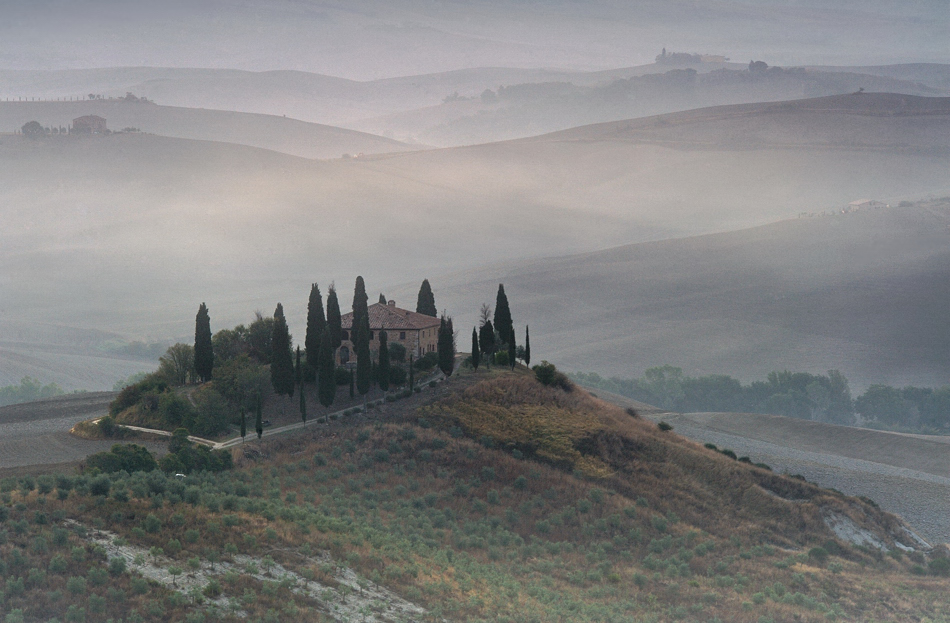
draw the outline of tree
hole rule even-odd
[[[302,420],[305,426],[306,424],[307,417],[306,408],[306,402],[303,384],[303,377],[301,363],[301,350],[299,345],[296,350],[296,371],[295,378],[299,394],[299,406]]]
[[[387,304],[387,300],[383,293],[380,293],[378,301],[379,303],[384,305]]]
[[[491,360],[495,351],[495,346],[494,329],[491,321],[486,321],[481,327],[479,331],[479,341],[481,353],[485,356],[486,367],[490,368]]]
[[[24,136],[31,138],[35,138],[45,136],[46,132],[43,126],[38,121],[31,121],[22,126],[21,131]]]
[[[440,369],[447,377],[451,375],[454,369],[454,362],[455,354],[453,330],[451,319],[449,319],[443,314],[441,318],[437,341],[438,364]]]
[[[242,443],[244,443],[246,436],[247,432],[246,423],[246,409],[242,406],[240,414],[241,415],[240,426],[240,435],[242,439]]]
[[[408,387],[411,392],[414,388],[414,373],[413,356],[414,355],[410,354],[409,361],[409,370]]]
[[[159,373],[162,376],[171,384],[184,385],[187,381],[194,369],[194,350],[192,346],[184,343],[177,343],[167,349],[166,353],[160,358]]]
[[[349,371],[349,384],[348,382],[349,390],[349,396],[351,399],[355,397],[355,377],[354,370],[351,368]]]
[[[379,349],[377,373],[377,381],[379,388],[385,392],[389,390],[390,376],[391,370],[388,346],[388,335],[385,330],[381,330],[379,337],[380,345]]]
[[[271,345],[272,349],[271,364],[271,380],[274,391],[279,395],[284,394],[292,398],[294,391],[294,371],[291,347],[291,340],[281,304],[278,302],[274,315],[273,335]]]
[[[529,328],[526,324],[526,334],[524,348],[524,355],[523,359],[526,366],[530,366],[530,349]]]
[[[367,306],[368,299],[365,288],[365,284],[362,276],[358,276],[355,283],[353,303],[352,307],[353,319],[352,328],[355,330],[360,324],[362,318],[367,315],[368,311]]]
[[[259,441],[261,440],[263,432],[262,404],[262,396],[260,391],[257,396],[256,409],[256,431]]]
[[[496,301],[494,316],[494,327],[503,342],[508,342],[513,328],[512,319],[507,298],[503,284],[499,284]]]
[[[196,322],[194,352],[194,368],[197,375],[203,382],[207,382],[211,380],[214,360],[212,341],[212,335],[210,327],[210,319],[207,307],[204,302],[200,306],[196,316]]]
[[[307,325],[305,343],[305,351],[308,364],[312,369],[316,370],[321,337],[327,323],[324,311],[322,297],[317,283],[312,284],[308,305]]]
[[[302,373],[301,362],[301,350],[298,344],[296,351],[296,355],[294,371],[295,372],[294,377],[296,387],[301,387],[303,379]]]
[[[364,313],[360,316],[354,344],[357,358],[356,375],[356,388],[360,395],[364,396],[369,392],[372,381],[372,363],[369,345],[369,326],[368,315]],[[355,312],[354,314],[354,321],[356,321]]]
[[[473,367],[476,372],[480,363],[480,353],[477,329],[473,326],[472,341],[471,354]]]
[[[318,386],[318,400],[322,406],[327,407],[332,405],[336,394],[335,369],[329,326],[326,326],[321,337],[320,346],[317,358],[317,362],[318,374],[317,378]]]
[[[255,314],[255,319],[246,330],[246,339],[250,355],[259,362],[266,365],[271,363],[273,351],[272,344],[275,319],[271,317],[265,317],[259,310]]]
[[[342,332],[341,315],[338,298],[334,285],[332,283],[328,292],[327,303],[326,320],[329,331],[331,354],[332,359],[332,350],[339,348],[342,342]]]
[[[418,294],[417,301],[416,312],[433,317],[438,317],[438,313],[433,293],[428,279],[424,279],[422,283]]]
[[[508,349],[508,355],[510,368],[513,370],[516,365],[516,358],[517,352],[515,332],[513,327],[509,334]]]

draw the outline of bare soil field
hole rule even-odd
[[[47,400],[8,406],[0,408],[0,424],[4,432],[0,445],[0,474],[12,474],[56,471],[73,467],[88,455],[109,449],[116,441],[111,440],[92,441],[84,440],[69,434],[69,430],[80,421],[101,416],[108,412],[108,405],[115,396],[114,392],[96,392],[65,396]],[[162,449],[165,444],[145,443],[152,450]]]

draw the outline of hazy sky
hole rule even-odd
[[[480,66],[556,67],[571,69],[604,69],[647,63],[662,49],[723,54],[742,63],[754,58],[777,64],[874,64],[920,61],[950,62],[950,3],[945,0],[656,0],[477,0],[463,1],[413,0],[352,0],[346,1],[284,0],[0,0],[0,69],[50,69],[119,66],[225,67],[251,70],[296,69],[359,79],[408,75]]]

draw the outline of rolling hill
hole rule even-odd
[[[387,138],[336,127],[305,122],[278,116],[218,110],[162,106],[121,99],[56,102],[0,102],[0,128],[12,132],[33,119],[44,126],[69,128],[74,118],[86,115],[97,115],[106,119],[110,129],[114,131],[130,128],[162,136],[232,143],[262,148],[307,158],[338,158],[345,154],[400,152],[417,148]]]
[[[363,274],[370,290],[445,272],[466,270],[486,263],[592,251],[624,244],[709,233],[759,225],[808,211],[835,209],[863,196],[894,202],[931,193],[950,194],[946,173],[950,164],[946,99],[868,95],[777,105],[710,109],[683,115],[596,126],[512,142],[322,162],[239,145],[130,134],[101,137],[0,138],[0,198],[5,226],[0,234],[0,288],[6,320],[106,331],[149,341],[190,335],[193,312],[202,300],[211,307],[214,330],[251,320],[255,308],[269,314],[278,300],[284,302],[294,333],[300,333],[308,284],[336,280],[345,293],[356,274]],[[468,307],[453,302],[450,311],[461,316],[494,293],[493,285]],[[629,358],[619,353],[595,369],[621,372],[632,368],[606,368]],[[734,137],[736,118],[753,131],[743,142]],[[585,340],[562,340],[560,348],[587,348]],[[590,368],[590,359],[566,357],[573,364]],[[675,351],[664,350],[662,362],[680,359]]]
[[[857,390],[871,383],[945,385],[950,379],[950,344],[946,329],[946,310],[950,302],[950,199],[911,206],[789,220],[747,230],[624,246],[594,253],[508,264],[432,280],[440,304],[450,309],[474,310],[489,299],[497,283],[504,282],[517,323],[531,322],[533,359],[547,358],[568,368],[627,378],[640,376],[646,368],[667,363],[682,367],[689,375],[729,374],[747,381],[761,378],[771,370],[822,372],[839,368]],[[475,323],[473,312],[456,319],[457,328]]]

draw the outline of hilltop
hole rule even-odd
[[[70,127],[72,120],[83,115],[97,115],[105,118],[110,129],[114,131],[133,128],[143,132],[172,137],[223,142],[262,148],[307,158],[340,158],[343,154],[380,153],[406,151],[416,148],[394,140],[342,128],[306,122],[279,116],[228,111],[175,107],[121,100],[93,100],[66,102],[0,102],[0,128],[11,132],[34,120],[38,121],[45,127]]]
[[[10,593],[4,606],[35,618],[80,608],[101,616],[135,610],[144,621],[179,621],[201,609],[218,611],[227,621],[249,615],[281,620],[349,620],[360,611],[368,621],[421,620],[512,621],[669,621],[700,617],[747,623],[765,618],[806,621],[937,615],[947,606],[943,563],[914,539],[899,520],[866,502],[730,458],[601,402],[579,389],[568,392],[539,385],[530,373],[477,373],[454,377],[438,389],[329,427],[311,427],[310,433],[237,448],[234,470],[169,478],[157,471],[56,477],[4,482],[4,519],[17,527],[3,547],[14,587],[19,568],[50,569]],[[61,591],[59,601],[49,602],[46,589]]]

